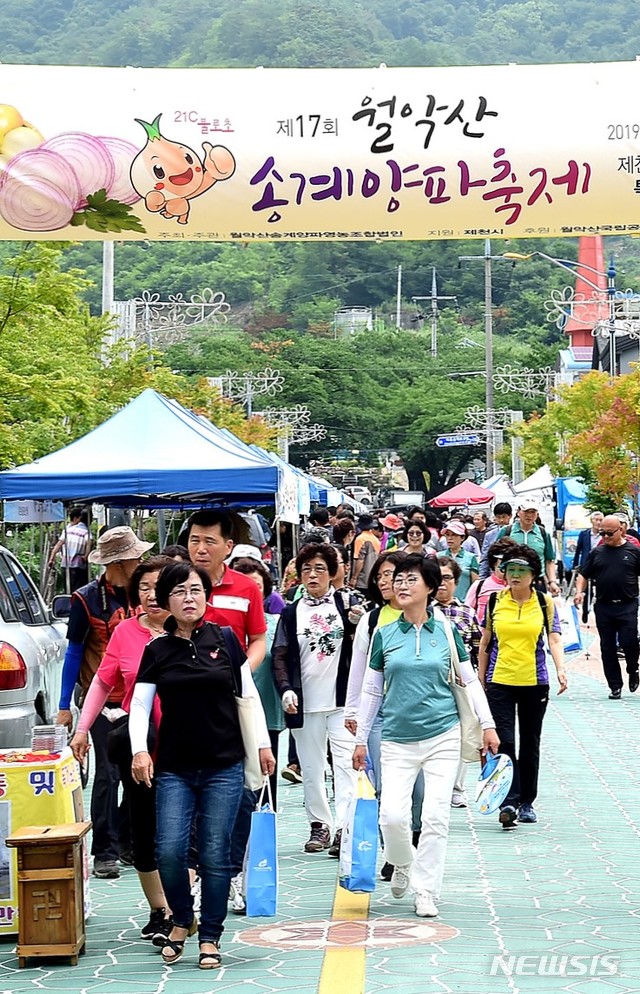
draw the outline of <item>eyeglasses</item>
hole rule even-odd
[[[177,587],[169,594],[169,597],[173,597],[179,599],[184,599],[188,596],[194,599],[205,594],[204,588],[201,586],[194,586],[189,588]]]
[[[453,575],[447,574],[441,574],[441,577],[443,582],[450,581],[454,581],[455,577]]]
[[[419,579],[420,579],[418,575],[414,574],[411,574],[407,576],[398,576],[394,578],[393,582],[393,586],[399,587],[403,586],[407,586],[411,587],[418,583]]]
[[[613,537],[621,528],[617,528],[612,530],[599,530],[599,535],[602,537]]]
[[[422,539],[424,537],[422,531],[412,530],[407,533],[408,537],[415,538],[420,538]]]
[[[376,583],[379,583],[382,579],[387,580],[393,577],[395,571],[391,570],[385,570],[379,572],[375,580]]]
[[[326,566],[322,565],[315,566],[311,565],[304,565],[301,569],[301,574],[306,575],[313,573],[320,575],[329,571]]]

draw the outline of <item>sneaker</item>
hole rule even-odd
[[[243,873],[241,872],[231,878],[230,891],[231,910],[233,914],[240,915],[246,915],[246,902],[243,893],[244,884]]]
[[[328,853],[329,857],[339,858],[340,854],[340,850],[342,830],[340,828],[336,833],[330,847],[329,848]]]
[[[522,823],[536,823],[538,819],[535,811],[532,805],[527,803],[524,803],[519,806],[518,815],[518,821]]]
[[[193,907],[194,915],[199,913],[201,906],[201,879],[197,875],[191,888],[191,893],[193,900]]]
[[[388,862],[385,862],[382,867],[380,873],[381,880],[390,881],[394,870],[394,866]]]
[[[517,819],[517,813],[516,808],[510,805],[508,805],[500,810],[499,819],[500,824],[507,830],[515,828]]]
[[[288,782],[292,784],[300,784],[304,781],[300,767],[295,764],[290,764],[281,771],[281,777]]]
[[[103,860],[95,858],[93,866],[93,874],[96,878],[103,879],[115,879],[120,877],[120,870],[116,860]]]
[[[122,865],[127,866],[134,866],[133,855],[131,851],[124,851],[119,854],[119,861]]]
[[[439,912],[437,907],[430,892],[419,892],[415,894],[415,907],[416,915],[420,917],[429,917],[429,918],[438,916]]]
[[[153,940],[157,935],[166,938],[171,930],[173,923],[170,919],[166,917],[166,908],[153,908],[149,917],[149,921],[140,930],[140,938]]]
[[[174,924],[172,916],[170,916],[161,923],[159,922],[157,926],[156,931],[151,940],[154,947],[159,948],[163,948],[168,940]]]
[[[304,847],[304,851],[308,853],[315,853],[327,849],[331,846],[331,839],[330,832],[328,827],[319,822],[312,822],[310,836]]]
[[[391,892],[393,897],[399,899],[403,897],[409,888],[411,864],[403,866],[395,866],[391,879]]]
[[[467,808],[467,801],[465,793],[462,791],[453,791],[451,799],[451,807],[458,808]]]

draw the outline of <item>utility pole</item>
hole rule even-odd
[[[438,294],[437,289],[436,268],[432,266],[432,287],[430,296],[412,296],[412,302],[427,301],[431,301],[431,353],[432,357],[436,358],[438,354],[437,338],[438,318],[438,302],[452,300],[457,302],[457,296],[441,295]]]
[[[492,269],[492,261],[510,261],[502,255],[491,256],[491,240],[487,237],[483,255],[459,257],[459,264],[463,262],[475,262],[482,261],[484,265],[484,306],[485,328],[485,357],[486,393],[485,400],[487,415],[486,461],[486,472],[489,477],[495,474],[495,447],[492,415],[494,404],[493,377],[493,360]]]
[[[397,275],[397,284],[396,307],[396,328],[401,329],[401,304],[402,282],[402,266],[399,264]]]

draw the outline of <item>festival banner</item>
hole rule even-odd
[[[640,63],[432,68],[320,69],[146,69],[0,65],[0,239],[231,240],[428,239],[630,233],[640,231]]]

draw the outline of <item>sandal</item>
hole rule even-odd
[[[200,952],[198,965],[200,969],[204,970],[217,969],[221,967],[221,956],[218,948],[210,952]]]
[[[186,931],[187,933],[184,939],[180,940],[167,937],[161,951],[161,956],[165,965],[172,965],[178,961],[183,955],[186,938],[194,934],[198,927],[197,919],[194,917],[193,921]],[[166,955],[167,951],[174,955]]]
[[[184,951],[185,940],[172,940],[167,938],[161,952],[161,956],[164,963],[168,965],[172,965],[180,959]],[[173,955],[167,956],[167,951],[171,951]]]

